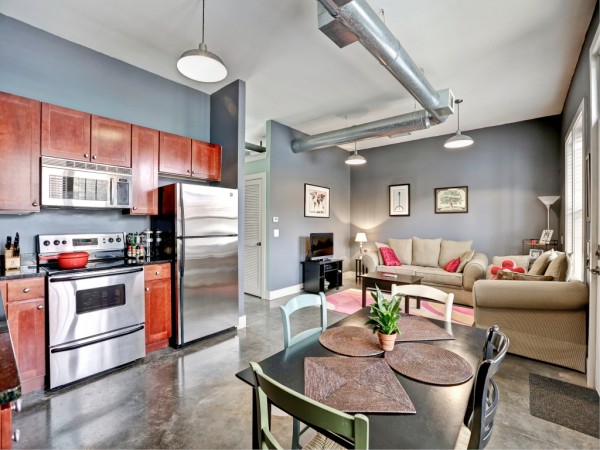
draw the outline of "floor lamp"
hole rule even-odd
[[[538,199],[546,206],[547,210],[547,225],[546,229],[550,229],[549,224],[549,214],[550,206],[556,202],[560,197],[561,196],[539,196]]]

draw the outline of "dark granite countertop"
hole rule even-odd
[[[0,404],[4,404],[15,400],[21,397],[21,385],[11,339],[8,328],[7,318],[3,302],[1,300],[2,296],[0,292]]]
[[[46,276],[46,272],[40,269],[35,265],[30,266],[21,266],[20,269],[12,270],[8,270],[0,269],[0,281],[14,279],[35,277],[42,276]]]

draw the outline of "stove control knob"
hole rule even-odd
[[[110,238],[108,239],[109,243],[113,243],[114,241],[114,239],[112,238]]]
[[[65,241],[64,239],[62,242],[63,245],[66,245],[67,243],[66,239]]]
[[[60,243],[60,241],[59,240],[55,240],[53,243],[55,244],[53,245],[59,245]]]
[[[116,242],[121,242],[121,238],[117,237],[116,240]]]
[[[49,246],[50,245],[50,241],[46,240],[43,242],[44,247],[45,246]]]

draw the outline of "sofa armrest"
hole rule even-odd
[[[368,252],[363,254],[363,259],[362,263],[364,267],[366,267],[369,273],[372,273],[376,271],[376,268],[379,264],[379,259],[377,253],[369,250]]]
[[[463,270],[463,289],[470,291],[473,289],[473,284],[478,280],[485,276],[486,269],[488,265],[488,258],[485,254],[480,252],[476,252],[473,257],[465,266]]]
[[[473,299],[475,308],[498,308],[540,310],[578,310],[585,309],[588,304],[588,288],[584,283],[577,281],[566,282],[554,281],[530,281],[508,280],[479,280],[473,286]]]

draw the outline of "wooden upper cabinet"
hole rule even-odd
[[[40,102],[14,95],[0,92],[0,167],[2,172],[0,176],[0,211],[31,212],[36,212],[40,211],[39,192],[40,125],[41,107]]]
[[[132,209],[128,210],[130,214],[141,215],[154,215],[158,214],[158,178],[159,132],[155,130],[134,125],[132,125],[132,164],[133,180],[132,178],[133,196]]]
[[[219,145],[193,140],[192,143],[192,177],[213,181],[221,181],[221,146]]]
[[[90,161],[90,145],[91,127],[90,114],[46,103],[42,103],[42,137],[41,154],[45,156],[51,156],[73,160],[86,161]]]
[[[170,174],[186,176],[191,176],[191,139],[189,138],[160,131],[159,169],[160,172]]]
[[[91,161],[97,163],[105,164],[123,167],[131,167],[131,124],[108,118],[92,115],[91,120]]]

